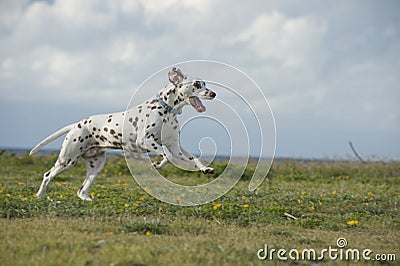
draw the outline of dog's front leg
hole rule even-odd
[[[204,166],[202,162],[197,158],[192,155],[188,152],[183,149],[179,144],[179,141],[174,141],[176,142],[173,142],[169,145],[167,147],[170,152],[172,157],[176,160],[183,162],[194,168],[198,169],[204,173],[205,174],[212,174],[214,173],[214,169],[210,167],[206,166]]]
[[[179,147],[181,152],[187,157],[189,158],[193,158],[193,160],[197,167],[205,174],[214,174],[214,169],[210,167],[204,166],[202,162],[196,157],[195,157],[181,147]]]
[[[147,151],[152,152],[163,157],[162,161],[158,162],[154,162],[153,165],[156,168],[160,168],[164,166],[168,161],[167,156],[164,151],[163,147],[155,141],[153,137],[141,137],[143,138],[138,138],[137,141],[136,145]]]

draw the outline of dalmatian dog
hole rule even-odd
[[[112,149],[123,149],[134,152],[151,152],[162,157],[162,161],[153,163],[154,168],[161,168],[170,160],[179,161],[206,174],[213,174],[215,169],[203,165],[200,160],[182,149],[180,145],[180,130],[177,118],[184,106],[191,105],[198,113],[207,110],[200,99],[212,100],[216,97],[216,93],[207,88],[204,81],[184,75],[180,69],[172,68],[167,75],[171,84],[167,86],[154,97],[142,104],[123,112],[108,114],[95,115],[69,125],[50,135],[31,150],[30,155],[37,153],[41,148],[62,135],[67,134],[63,143],[57,160],[52,168],[44,174],[43,180],[36,196],[40,198],[45,196],[47,187],[50,181],[62,172],[75,165],[78,159],[83,157],[87,171],[86,177],[81,187],[76,194],[83,200],[91,201],[88,190],[106,164],[106,151]],[[124,122],[128,123],[123,127]]]

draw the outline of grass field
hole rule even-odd
[[[34,196],[42,180],[42,175],[55,161],[55,155],[30,157],[5,153],[0,156],[0,265],[263,265],[291,263],[305,265],[317,263],[332,265],[349,265],[348,261],[332,260],[326,255],[322,261],[292,260],[289,256],[302,255],[306,249],[315,249],[318,257],[330,246],[339,250],[354,249],[371,249],[370,258],[382,253],[390,261],[396,256],[396,262],[367,262],[371,264],[399,264],[400,257],[400,162],[362,164],[357,162],[310,162],[304,163],[289,161],[274,163],[266,181],[255,192],[249,192],[247,188],[252,169],[251,165],[237,186],[223,197],[209,204],[195,207],[184,207],[169,205],[154,199],[138,186],[130,175],[123,158],[110,157],[103,172],[91,189],[92,202],[83,202],[75,195],[85,176],[84,166],[80,164],[61,175],[49,185],[47,199],[36,199]],[[208,182],[213,179],[199,173],[187,173],[168,165],[162,171],[163,175],[177,183]],[[258,259],[257,253],[265,244],[270,249],[286,249],[288,261],[282,263],[274,252],[274,261]],[[346,238],[347,246],[342,249],[337,248],[337,238]],[[224,163],[216,163],[215,168],[223,169]],[[368,263],[361,258],[360,265]]]

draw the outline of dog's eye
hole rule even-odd
[[[196,89],[198,89],[202,86],[201,85],[199,81],[195,81],[193,85]]]

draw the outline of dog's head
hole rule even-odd
[[[169,72],[169,79],[172,84],[177,88],[177,93],[178,97],[183,97],[183,101],[187,104],[192,106],[196,111],[200,112],[204,112],[207,108],[202,104],[201,99],[211,100],[216,97],[216,93],[207,88],[205,82],[199,79],[193,78],[183,75],[180,69],[173,67]]]

